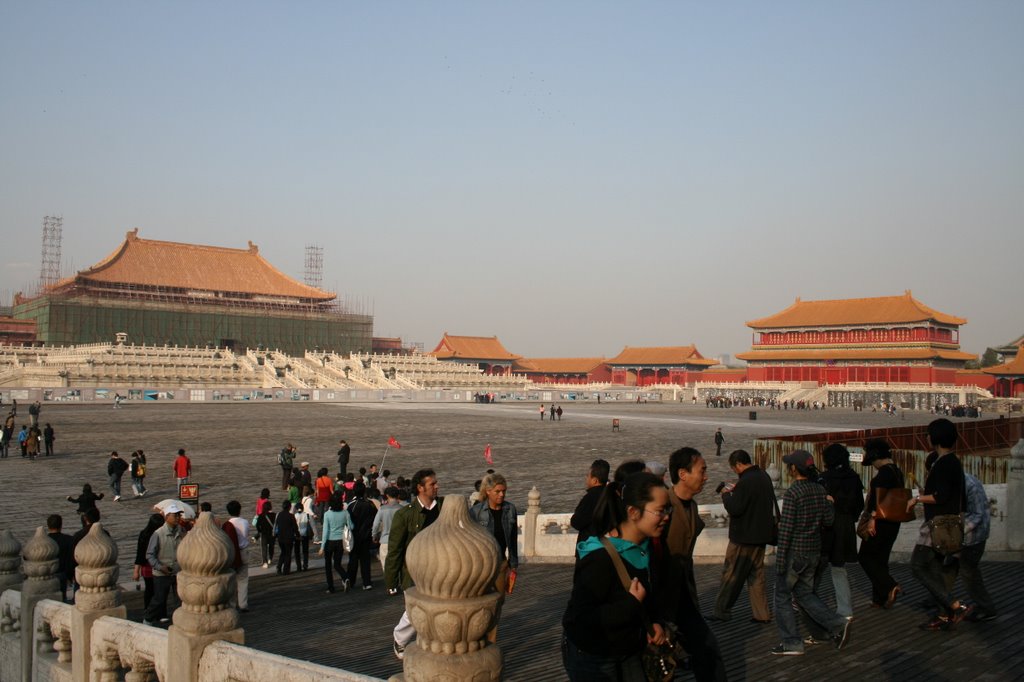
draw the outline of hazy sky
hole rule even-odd
[[[372,304],[376,334],[434,345],[443,333],[499,336],[511,351],[528,356],[615,356],[624,345],[696,345],[706,355],[743,352],[751,343],[745,321],[776,313],[794,300],[897,295],[908,289],[929,306],[970,319],[960,333],[964,349],[976,353],[1024,334],[1024,2],[545,2],[447,2],[0,2],[0,289],[5,298],[38,280],[43,215],[63,215],[66,270],[88,268],[115,249],[131,227],[143,237],[244,248],[251,239],[277,267],[301,280],[306,243],[324,247],[324,287]]]

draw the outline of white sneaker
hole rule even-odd
[[[118,495],[114,497],[114,501],[119,501],[121,500],[121,496]]]

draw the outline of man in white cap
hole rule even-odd
[[[176,600],[176,577],[180,569],[176,556],[178,545],[183,534],[179,525],[180,515],[185,510],[176,502],[172,502],[163,509],[165,524],[153,533],[147,549],[146,558],[153,570],[154,590],[149,606],[145,609],[143,625],[156,625],[158,621],[167,621],[167,597],[173,592]]]

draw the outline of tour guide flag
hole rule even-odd
[[[491,445],[487,444],[484,451],[484,456],[487,463],[493,465],[493,461],[491,453]]]
[[[389,437],[388,446],[399,450],[401,447],[400,443],[396,440],[394,436]]]

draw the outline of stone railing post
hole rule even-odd
[[[101,522],[93,523],[89,531],[75,548],[75,580],[79,587],[75,595],[75,606],[71,616],[71,657],[73,680],[88,680],[96,666],[92,656],[91,633],[93,622],[103,616],[126,618],[126,609],[120,602],[120,593],[117,587],[118,572],[118,546],[103,528]],[[110,669],[110,661],[102,661],[98,670]]]
[[[436,522],[419,533],[410,544],[407,553],[407,565],[416,585],[405,592],[407,613],[416,631],[416,641],[406,648],[403,663],[403,675],[393,679],[415,682],[491,682],[501,679],[503,662],[500,648],[487,640],[486,635],[496,624],[500,595],[494,587],[500,560],[496,540],[478,524],[470,519],[465,497],[448,495]]]
[[[523,557],[532,557],[536,556],[536,539],[538,531],[537,527],[539,516],[541,512],[541,494],[535,485],[528,493],[528,498],[527,509],[524,515],[523,542]]]
[[[168,630],[168,682],[198,682],[199,663],[205,647],[210,643],[222,640],[244,645],[244,631],[238,627],[238,611],[229,604],[230,597],[235,593],[235,573],[231,568],[234,552],[230,539],[214,522],[212,512],[202,512],[192,528],[178,546],[177,557],[181,570],[177,577],[177,588],[182,604],[173,614],[173,623]]]
[[[7,589],[18,589],[24,579],[20,569],[21,565],[21,552],[22,546],[8,528],[0,534],[0,594]]]
[[[1017,442],[1010,452],[1011,456],[1007,484],[1007,538],[1009,550],[1024,550],[1024,437]]]
[[[44,599],[61,600],[58,575],[58,567],[59,549],[56,543],[48,536],[45,527],[38,527],[34,536],[24,545],[22,569],[26,578],[21,589],[21,602],[20,611],[22,620],[21,627],[21,636],[22,676],[23,682],[31,682],[33,666],[33,638],[35,630],[32,620],[36,604]]]

